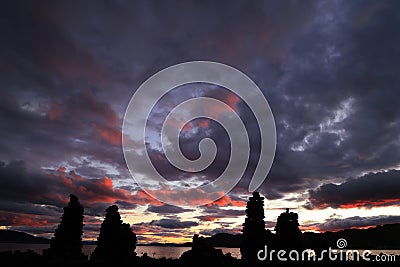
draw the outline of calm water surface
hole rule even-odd
[[[135,250],[138,256],[142,256],[146,252],[150,257],[157,258],[178,258],[186,251],[192,249],[189,247],[177,247],[155,246],[137,246]],[[0,251],[5,251],[9,250],[13,251],[17,250],[24,251],[30,249],[37,253],[41,254],[43,249],[49,248],[49,244],[31,244],[9,243],[0,243]],[[240,252],[240,248],[220,248],[224,254],[229,253],[236,258],[241,258]],[[381,253],[388,255],[394,254],[395,255],[400,255],[400,250],[372,250],[372,254],[377,255]],[[89,255],[95,250],[96,245],[83,245],[83,254]],[[362,253],[363,249],[359,251]]]
[[[151,257],[156,258],[160,258],[164,257],[167,258],[178,258],[186,251],[192,249],[189,247],[177,247],[155,246],[137,246],[135,251],[139,257],[146,253]],[[10,243],[0,243],[0,251],[5,251],[9,250],[13,251],[17,250],[24,251],[30,249],[37,253],[41,254],[43,249],[49,248],[49,244],[32,244]],[[239,248],[220,248],[224,254],[229,253],[234,257],[239,258],[241,257]],[[82,249],[84,254],[89,255],[94,251],[96,245],[83,245]]]

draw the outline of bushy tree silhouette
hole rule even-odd
[[[229,265],[232,258],[230,257],[226,257],[223,253],[221,249],[217,249],[206,244],[205,242],[205,238],[195,234],[192,240],[192,249],[185,252],[181,255],[180,260],[183,266],[224,266]]]
[[[192,238],[192,249],[194,250],[201,249],[205,247],[205,242],[203,241],[205,241],[204,237],[202,237],[197,234],[195,234]]]
[[[64,212],[61,218],[61,221],[58,227],[55,231],[55,236],[51,239],[50,248],[44,251],[44,254],[52,258],[64,260],[80,260],[86,258],[82,252],[82,250],[83,218],[84,209],[75,195],[71,194],[69,204],[64,208]]]
[[[101,226],[100,233],[98,239],[97,246],[92,254],[91,259],[96,262],[114,262],[125,261],[135,256],[136,255],[134,251],[136,247],[136,243],[137,239],[135,234],[132,231],[129,224],[123,223],[120,215],[118,211],[118,207],[116,205],[112,205],[106,209],[106,213],[105,218]]]
[[[245,266],[253,266],[257,259],[257,252],[263,248],[267,241],[267,231],[265,230],[264,213],[264,198],[260,196],[259,192],[253,192],[252,198],[250,197],[246,207],[246,215],[245,222],[243,225],[243,230],[242,241],[240,249],[242,257],[242,260]]]

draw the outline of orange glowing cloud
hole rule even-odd
[[[187,123],[183,126],[182,130],[185,131],[190,131],[193,127],[190,122],[188,123]]]
[[[229,94],[226,98],[225,101],[233,110],[237,111],[237,106],[236,108],[237,103],[241,102],[240,101],[240,99],[237,95],[233,94]]]
[[[62,102],[56,103],[55,102],[51,103],[47,111],[47,115],[50,120],[64,123],[66,127],[78,127],[83,131],[88,131],[100,140],[104,140],[112,145],[121,146],[122,141],[121,120],[108,103],[99,101],[91,91],[85,90],[76,95],[74,95]]]
[[[225,107],[227,106],[221,105],[208,105],[204,111],[207,116],[209,117],[213,117],[218,118],[225,114],[233,112]],[[219,100],[223,102],[227,105],[236,113],[238,112],[237,105],[241,100],[238,96],[232,93],[228,93]]]
[[[219,199],[218,200],[213,202],[208,205],[211,206],[209,205],[225,206],[231,206],[242,207],[246,206],[246,202],[245,202],[241,200],[233,200],[227,195],[225,195]]]
[[[203,221],[210,222],[217,220],[217,218],[212,216],[202,216],[199,218]]]
[[[146,192],[159,199],[164,200],[175,205],[192,206],[197,206],[202,205],[205,203],[210,203],[206,206],[218,205],[216,206],[231,206],[242,207],[246,205],[245,201],[239,200],[233,200],[227,195],[222,192],[216,192],[211,194],[207,193],[202,190],[198,188],[190,188],[186,190],[176,191],[164,186],[161,190],[156,190],[146,189]],[[215,198],[219,199],[211,203],[210,197]]]
[[[120,146],[122,142],[122,133],[120,129],[102,126],[99,126],[95,124],[92,124],[92,125],[97,132],[99,137],[104,140],[108,142],[113,145]]]
[[[342,209],[363,208],[381,207],[386,206],[396,205],[400,205],[400,198],[396,198],[392,199],[382,199],[360,200],[355,200],[351,202],[343,203],[339,204],[323,203],[314,204],[312,207],[315,209],[323,209],[334,206]],[[316,202],[318,202],[313,199],[310,200]]]
[[[118,200],[128,201],[131,196],[130,192],[122,189],[114,188],[112,179],[106,176],[98,179],[86,179],[72,172],[68,174],[64,172],[65,168],[61,166],[56,173],[49,173],[48,177],[55,187],[56,192],[49,192],[49,195],[38,195],[37,199],[51,199],[59,203],[67,202],[67,198],[68,194],[65,192],[77,194],[80,198],[80,199],[90,206],[99,202],[107,203],[111,204]]]
[[[206,128],[209,127],[210,121],[208,120],[201,120],[198,122],[198,126],[202,128]]]
[[[302,232],[308,231],[309,232],[320,232],[320,229],[315,225],[304,226],[300,225],[299,228]]]
[[[130,196],[130,201],[131,201],[136,204],[142,204],[142,205],[146,204],[150,204],[156,206],[160,206],[164,205],[162,202],[150,196],[150,195],[145,192],[141,190],[139,190],[134,194]]]
[[[394,205],[400,203],[400,198],[396,198],[398,199],[393,199],[373,200],[360,200],[353,203],[342,204],[338,206],[341,208],[344,209],[356,208],[381,206]]]
[[[12,212],[0,211],[0,224],[4,226],[29,226],[38,227],[45,226],[49,223],[46,219],[40,218],[43,216],[38,215],[28,214],[16,213]]]

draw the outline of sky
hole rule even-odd
[[[107,206],[117,204],[124,222],[130,223],[140,242],[186,242],[196,233],[208,236],[219,232],[240,233],[245,215],[245,206],[249,196],[248,185],[260,155],[260,141],[257,123],[245,103],[228,89],[208,84],[191,84],[176,88],[156,104],[147,123],[146,133],[148,153],[158,171],[170,180],[191,185],[211,181],[220,175],[229,160],[230,151],[227,135],[218,123],[205,119],[194,120],[183,127],[180,139],[183,154],[192,160],[199,156],[198,143],[206,136],[214,140],[218,149],[216,159],[210,167],[195,175],[182,172],[172,167],[163,154],[159,133],[163,120],[172,108],[185,100],[203,96],[216,98],[228,104],[243,119],[251,141],[250,159],[244,176],[229,194],[208,205],[196,206],[196,195],[192,195],[193,206],[171,206],[150,197],[132,179],[124,159],[121,144],[123,118],[130,99],[138,87],[153,74],[171,65],[194,60],[216,61],[235,67],[249,76],[263,92],[274,114],[277,136],[277,150],[270,173],[258,190],[265,198],[265,220],[267,228],[273,230],[278,215],[286,208],[298,213],[301,229],[305,231],[334,231],[349,228],[363,228],[381,224],[400,223],[400,89],[400,18],[398,1],[337,1],[8,1],[2,4],[0,14],[0,228],[22,231],[40,236],[52,237],[70,193],[76,194],[85,209],[84,239],[96,239]],[[161,194],[169,192],[154,188]]]

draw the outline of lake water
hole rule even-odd
[[[149,256],[155,258],[160,258],[164,257],[177,259],[186,251],[192,249],[189,247],[178,247],[156,246],[137,246],[135,250],[138,256],[142,256],[145,252]],[[17,250],[24,251],[30,249],[37,253],[41,254],[43,249],[49,248],[49,244],[32,244],[10,243],[0,243],[0,251],[5,251],[9,250],[13,251]],[[240,249],[238,248],[217,248],[222,250],[223,254],[229,253],[236,258],[241,258]],[[400,255],[400,250],[372,250],[372,254],[377,255],[380,253],[383,253],[387,255]],[[96,245],[83,245],[83,254],[89,255],[95,250]],[[362,253],[363,249],[359,251]]]
[[[135,251],[138,256],[142,256],[145,252],[149,256],[155,258],[163,258],[161,257],[170,258],[178,258],[186,251],[191,249],[191,247],[178,247],[156,246],[137,246]],[[5,251],[9,250],[13,251],[17,250],[24,251],[30,249],[37,253],[41,254],[43,249],[49,248],[49,244],[32,244],[10,243],[0,243],[0,251]],[[220,248],[224,254],[229,253],[234,257],[239,258],[241,257],[239,248]],[[83,245],[82,250],[84,254],[89,255],[94,251],[96,245]]]

